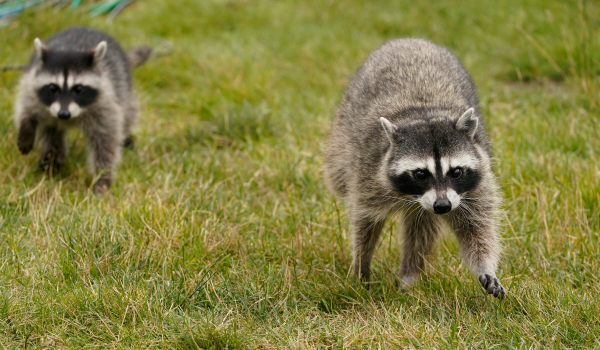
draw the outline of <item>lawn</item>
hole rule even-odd
[[[36,152],[21,157],[16,146],[16,129],[11,119],[19,71],[0,72],[0,292],[0,348],[163,348],[167,349],[440,348],[600,348],[600,3],[592,1],[493,0],[465,1],[343,1],[147,0],[134,2],[111,23],[81,11],[46,9],[26,11],[0,30],[0,65],[25,63],[33,50],[33,40],[74,24],[90,25],[115,35],[127,48],[137,44],[172,45],[172,52],[154,58],[135,71],[135,83],[142,106],[134,150],[126,150],[109,196],[93,195],[82,133],[70,134],[68,163],[54,177],[40,172]],[[322,178],[323,152],[335,110],[350,76],[369,53],[387,39],[404,36],[425,37],[450,48],[463,62],[477,84],[494,149],[495,167],[504,194],[502,237],[504,252],[498,274],[508,294],[502,302],[488,295],[461,262],[456,241],[449,233],[427,262],[427,270],[415,287],[401,294],[394,285],[401,255],[397,223],[389,222],[374,256],[372,288],[367,289],[350,276],[351,249],[345,205],[326,190]]]

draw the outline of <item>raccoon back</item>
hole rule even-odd
[[[366,116],[370,110],[383,116],[392,116],[405,109],[424,108],[441,108],[472,107],[477,108],[479,103],[473,81],[458,59],[447,49],[424,39],[406,38],[387,41],[374,51],[371,54],[357,72],[350,83],[340,106],[340,116]]]

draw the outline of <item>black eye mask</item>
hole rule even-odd
[[[45,105],[49,106],[54,102],[58,100],[68,102],[72,101],[83,107],[89,106],[97,100],[99,93],[98,89],[83,85],[76,85],[68,91],[61,90],[56,84],[50,84],[42,86],[37,92],[38,99]]]
[[[80,85],[75,85],[72,89],[71,87],[70,95],[75,103],[76,102],[79,106],[84,107],[88,106],[95,102],[100,92],[96,89],[88,86]]]
[[[405,172],[399,175],[393,175],[389,176],[390,180],[397,191],[404,194],[411,195],[416,195],[421,196],[426,192],[433,187],[434,183],[434,179],[431,175],[428,170],[417,170],[424,173],[424,178],[420,179],[413,175],[414,172]]]
[[[40,101],[44,104],[48,106],[49,106],[58,99],[60,92],[60,88],[55,84],[49,84],[43,86],[37,91],[37,95]]]
[[[457,194],[461,194],[467,192],[476,188],[481,180],[481,174],[477,170],[468,168],[462,168],[462,175],[456,178],[449,177],[450,186],[455,190]]]

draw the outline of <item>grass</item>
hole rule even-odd
[[[85,168],[84,137],[74,132],[65,169],[51,178],[38,171],[36,155],[19,156],[11,114],[19,72],[0,73],[0,229],[0,348],[170,348],[174,349],[311,348],[600,348],[600,126],[600,60],[599,3],[590,1],[407,1],[146,1],[135,2],[112,23],[72,10],[27,11],[1,30],[0,64],[24,63],[32,52],[33,40],[75,23],[90,25],[113,33],[125,46],[169,40],[175,48],[171,54],[156,58],[134,72],[142,107],[135,150],[126,152],[110,197],[95,196],[89,188],[93,178]],[[478,85],[496,156],[496,168],[505,197],[504,256],[498,273],[510,296],[500,303],[487,295],[461,262],[455,240],[450,234],[438,247],[418,285],[405,294],[394,288],[394,273],[400,261],[397,226],[390,222],[375,253],[373,287],[368,291],[347,274],[351,265],[348,223],[344,208],[324,187],[321,174],[322,153],[334,112],[348,79],[368,53],[386,39],[401,36],[424,36],[449,47],[461,58]]]

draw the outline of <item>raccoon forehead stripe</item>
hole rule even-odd
[[[476,158],[468,154],[459,154],[461,155],[449,157],[447,156],[441,158],[440,161],[442,168],[443,174],[445,174],[451,169],[459,167],[466,168],[477,169],[477,165],[478,163]]]
[[[427,159],[404,158],[399,160],[393,165],[392,169],[394,170],[395,174],[399,175],[404,173],[408,171],[411,171],[419,169],[428,169],[432,173],[434,173],[434,166],[435,166],[433,158]]]
[[[442,157],[440,160],[441,165],[442,169],[442,173],[445,174],[449,171],[450,167],[450,161],[448,157]]]
[[[436,174],[436,163],[434,158],[429,158],[427,161],[427,169],[431,174],[435,176]]]
[[[40,87],[50,84],[55,84],[62,88],[62,87],[64,83],[64,77],[62,73],[60,74],[47,74],[41,73],[43,74],[38,74],[35,78],[35,82],[34,84]]]
[[[69,86],[71,87],[78,84],[86,86],[94,87],[95,88],[99,88],[101,84],[101,77],[97,75],[89,74],[81,74],[79,75],[75,75],[73,79],[73,81]]]
[[[473,156],[469,154],[459,154],[461,155],[450,157],[449,160],[449,164],[451,168],[462,167],[470,168],[473,169],[477,169],[478,162],[476,158]]]
[[[55,74],[44,72],[35,75],[35,81],[34,83],[37,88],[51,84],[57,85],[60,89],[64,89],[66,83],[67,88],[69,89],[78,84],[86,86],[90,86],[98,89],[102,82],[101,76],[93,74],[84,74],[68,71],[66,75],[64,71]]]

